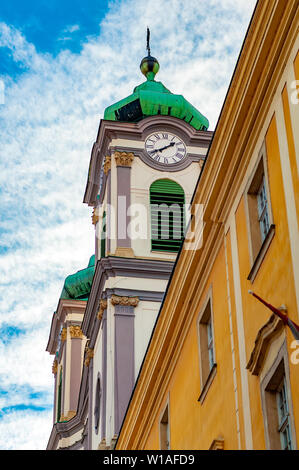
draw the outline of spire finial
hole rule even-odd
[[[147,57],[144,57],[141,62],[140,67],[142,73],[146,76],[147,80],[152,81],[154,81],[155,76],[159,69],[159,64],[156,58],[155,58],[151,56],[150,45],[150,31],[148,26],[147,28],[147,41],[146,48],[148,53]]]
[[[151,54],[150,49],[150,31],[148,27],[147,28],[147,46],[146,48],[148,52],[148,56],[152,55]]]

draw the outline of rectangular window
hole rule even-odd
[[[212,305],[210,296],[199,316],[198,323],[199,352],[200,366],[201,394],[198,400],[202,402],[216,372],[215,350],[213,324]]]
[[[283,450],[291,450],[292,448],[291,434],[289,418],[289,414],[287,394],[286,381],[284,377],[282,382],[278,389],[277,394],[278,421],[278,430],[280,437],[281,446]]]
[[[251,260],[251,271],[247,279],[253,281],[274,234],[274,226],[272,220],[272,216],[269,191],[268,186],[266,158],[266,150],[264,145],[261,150],[258,162],[248,183],[246,191],[246,205],[248,229],[249,249]]]
[[[262,183],[258,191],[257,196],[258,218],[259,224],[260,226],[261,238],[262,243],[266,237],[269,230],[270,229],[269,218],[268,206],[266,189],[265,180],[265,176],[263,175]]]
[[[294,422],[292,415],[292,408],[289,378],[288,355],[285,342],[280,350],[274,363],[261,382],[261,388],[262,406],[264,421],[266,444],[267,449],[272,450],[293,450],[295,440],[294,433],[295,433]]]
[[[214,364],[214,352],[213,339],[212,322],[211,315],[207,323],[207,343],[209,359],[209,369],[211,370]]]

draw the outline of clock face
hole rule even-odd
[[[145,148],[147,153],[151,158],[157,162],[169,165],[177,163],[181,161],[186,155],[186,147],[184,143],[180,138],[173,134],[168,132],[157,132],[152,134],[146,139],[145,144]]]

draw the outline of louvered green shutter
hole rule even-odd
[[[185,223],[184,207],[185,199],[184,192],[180,185],[173,181],[166,179],[156,180],[151,186],[150,191],[151,219],[151,246],[153,251],[161,251],[178,252],[184,235]]]

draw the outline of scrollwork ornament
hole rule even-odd
[[[116,305],[131,306],[135,307],[137,306],[139,302],[139,298],[137,297],[118,296],[113,294],[111,297],[111,301],[112,305]]]

